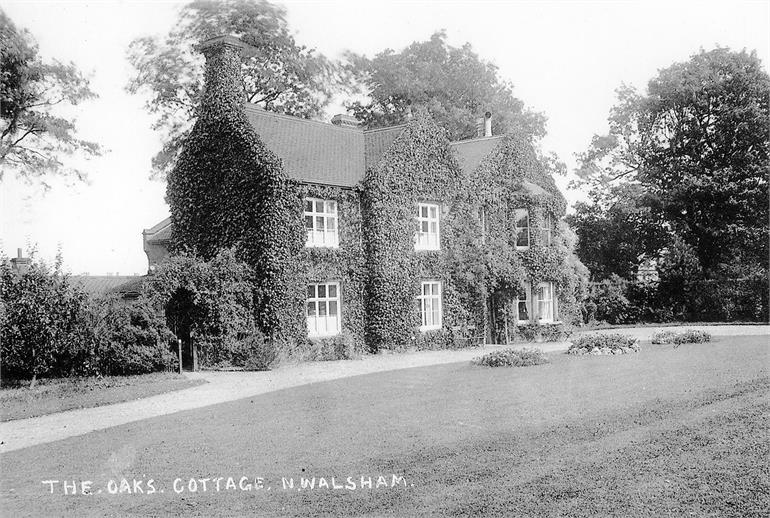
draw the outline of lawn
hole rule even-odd
[[[426,516],[430,515],[497,516],[764,516],[770,505],[768,420],[769,350],[766,337],[737,337],[681,347],[644,345],[640,354],[580,357],[551,354],[551,364],[521,368],[486,368],[465,363],[387,372],[310,385],[126,425],[1,455],[0,503],[7,516],[191,515],[196,516]],[[91,495],[64,495],[63,482],[91,481]],[[301,488],[301,477],[315,478],[314,489]]]
[[[4,387],[0,392],[0,422],[39,416],[79,408],[88,408],[138,399],[198,385],[203,380],[189,380],[180,374],[170,373],[155,373],[146,375],[51,379],[41,379],[35,387],[29,389],[27,381],[24,386],[12,387]]]

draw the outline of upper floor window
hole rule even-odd
[[[309,337],[329,336],[338,334],[340,330],[341,303],[339,289],[339,283],[335,282],[328,283],[312,284],[308,285],[308,290],[306,302],[306,314],[308,333]]]
[[[330,200],[325,200],[314,198],[306,198],[304,213],[307,236],[306,246],[311,247],[337,247],[339,242],[338,237],[338,225],[337,202]]]
[[[419,203],[417,216],[418,228],[415,238],[415,250],[440,250],[439,204],[425,203]]]
[[[438,281],[425,281],[421,283],[421,292],[418,298],[420,303],[421,321],[420,331],[425,331],[429,330],[440,329],[442,325],[441,283]]]
[[[489,223],[488,218],[487,211],[483,206],[479,210],[479,221],[481,233],[481,242],[485,244],[487,240],[487,236],[489,229],[488,227]]]
[[[538,309],[538,319],[543,322],[552,322],[554,319],[553,285],[551,282],[543,282],[538,285],[536,289]]]
[[[525,249],[529,247],[530,243],[529,216],[528,209],[522,208],[524,209],[514,209],[514,229],[516,233],[516,245],[517,249]]]
[[[546,246],[551,246],[553,237],[553,230],[554,228],[551,213],[543,215],[545,216],[542,219],[542,225],[541,232],[543,239],[543,244]]]

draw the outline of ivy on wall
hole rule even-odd
[[[204,90],[199,115],[175,167],[168,177],[167,196],[174,228],[172,251],[188,251],[208,261],[221,249],[233,247],[238,257],[252,267],[256,324],[264,334],[277,338],[303,340],[305,335],[303,270],[301,258],[305,237],[302,219],[302,202],[299,186],[285,176],[280,159],[266,148],[247,119],[242,109],[243,96],[238,45],[226,40],[203,49],[207,62]]]
[[[447,270],[442,267],[443,252],[414,251],[414,238],[417,227],[416,217],[419,200],[441,204],[442,212],[451,207],[462,183],[462,172],[451,148],[445,131],[437,126],[425,110],[418,110],[375,167],[367,172],[364,181],[364,235],[368,276],[366,284],[367,319],[366,324],[366,341],[371,351],[382,349],[399,349],[411,345],[416,337],[424,338],[414,331],[421,324],[417,299],[421,279],[442,280],[444,325],[449,325],[455,314],[452,295],[453,287]],[[442,219],[441,234],[441,248],[445,248],[448,231]]]
[[[309,197],[337,201],[337,207],[339,243],[338,248],[308,247],[304,252],[305,284],[333,281],[340,281],[342,308],[341,323],[343,332],[350,334],[359,346],[363,344],[365,320],[364,293],[366,274],[366,264],[364,256],[362,226],[361,193],[357,190],[330,186],[312,185],[303,185],[300,190],[301,198]]]

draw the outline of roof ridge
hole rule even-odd
[[[362,128],[338,126],[331,123],[312,119],[308,119],[291,115],[268,111],[252,103],[244,103],[244,107],[253,113],[296,122],[301,123],[310,123],[323,126],[323,127],[335,130],[348,131],[363,132]]]

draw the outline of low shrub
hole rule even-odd
[[[255,329],[246,337],[236,342],[232,350],[232,365],[250,371],[258,371],[269,370],[270,366],[274,363],[277,357],[277,349],[274,343],[270,340],[265,338],[263,334]]]
[[[522,325],[516,327],[516,332],[515,339],[528,342],[554,342],[566,340],[574,331],[574,326],[563,323],[549,323],[541,324],[536,323],[532,324]]]
[[[697,330],[686,329],[686,330],[679,332],[669,330],[665,330],[657,332],[652,336],[651,342],[654,344],[665,344],[672,343],[678,345],[690,343],[702,343],[711,341],[711,336],[708,332]]]
[[[93,361],[98,373],[102,376],[143,374],[163,370],[176,370],[178,366],[178,356],[171,351],[169,344],[173,343],[174,336],[167,328],[162,318],[157,315],[150,304],[144,298],[131,302],[125,302],[113,296],[92,301],[94,320],[95,341]]]
[[[329,337],[309,339],[308,356],[307,360],[312,361],[323,361],[346,360],[355,359],[360,357],[360,351],[357,350],[355,339],[348,332]]]
[[[607,349],[611,351],[617,349],[621,350],[626,349],[638,350],[638,339],[633,337],[617,333],[608,333],[606,334],[593,334],[583,335],[573,339],[568,352],[575,351],[582,349],[590,352],[595,348],[599,350]]]
[[[550,362],[545,354],[539,349],[504,349],[492,352],[472,360],[473,364],[491,367],[523,367],[544,364]]]

